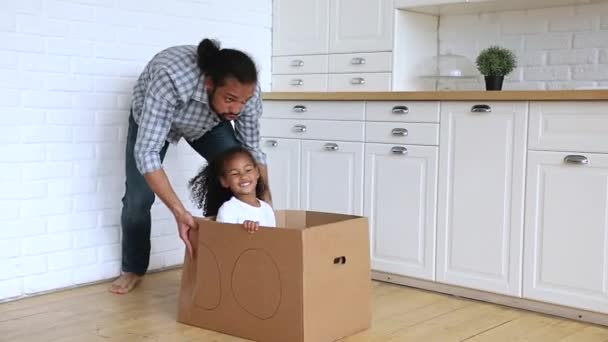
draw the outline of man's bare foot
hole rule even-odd
[[[134,273],[128,272],[123,273],[113,282],[109,291],[116,294],[125,294],[131,291],[138,283],[142,277]]]

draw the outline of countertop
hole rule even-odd
[[[487,101],[602,101],[608,101],[608,89],[598,89],[596,90],[573,90],[533,91],[431,91],[379,92],[267,92],[263,93],[263,100],[324,100],[343,101],[350,100],[379,101],[431,101],[435,100],[448,101],[476,101],[480,100]]]

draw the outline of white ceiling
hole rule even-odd
[[[445,4],[428,6],[423,4],[430,2],[427,0],[395,0],[395,8],[404,9],[415,12],[437,15],[466,14],[485,12],[492,12],[543,8],[585,4],[604,3],[608,3],[608,0],[470,0],[465,2],[465,0],[439,0]]]

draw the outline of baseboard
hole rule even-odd
[[[605,314],[573,308],[526,299],[497,294],[450,285],[407,277],[382,272],[372,271],[372,279],[431,291],[487,302],[516,308],[556,316],[583,322],[601,325],[608,326],[608,314]]]
[[[59,288],[22,295],[17,297],[13,297],[7,298],[0,300],[0,304],[17,301],[19,300],[36,297],[44,295],[66,291],[105,283],[112,281],[118,277],[118,275],[108,278],[100,279],[98,280]],[[168,266],[155,269],[147,271],[146,275],[177,269],[181,269],[183,266],[183,264],[178,264],[176,265]]]

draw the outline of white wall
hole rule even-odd
[[[119,274],[120,244],[119,216],[124,185],[124,145],[132,87],[137,76],[149,58],[160,49],[177,44],[196,44],[204,37],[219,38],[224,46],[243,49],[252,55],[260,67],[263,90],[270,89],[271,21],[271,0],[1,0],[0,5],[0,301],[113,277]],[[183,260],[183,244],[177,237],[174,220],[158,199],[153,210],[152,269],[178,264]],[[202,159],[185,144],[169,150],[165,167],[183,201],[190,203],[185,184],[202,164]]]
[[[608,86],[608,3],[573,6],[524,11],[515,11],[474,15],[456,15],[440,17],[440,53],[450,52],[467,56],[474,63],[479,52],[490,45],[497,44],[514,50],[519,58],[520,67],[509,76],[503,89],[574,89],[578,87],[601,86]],[[484,89],[483,83],[461,82],[458,88],[467,89]]]

